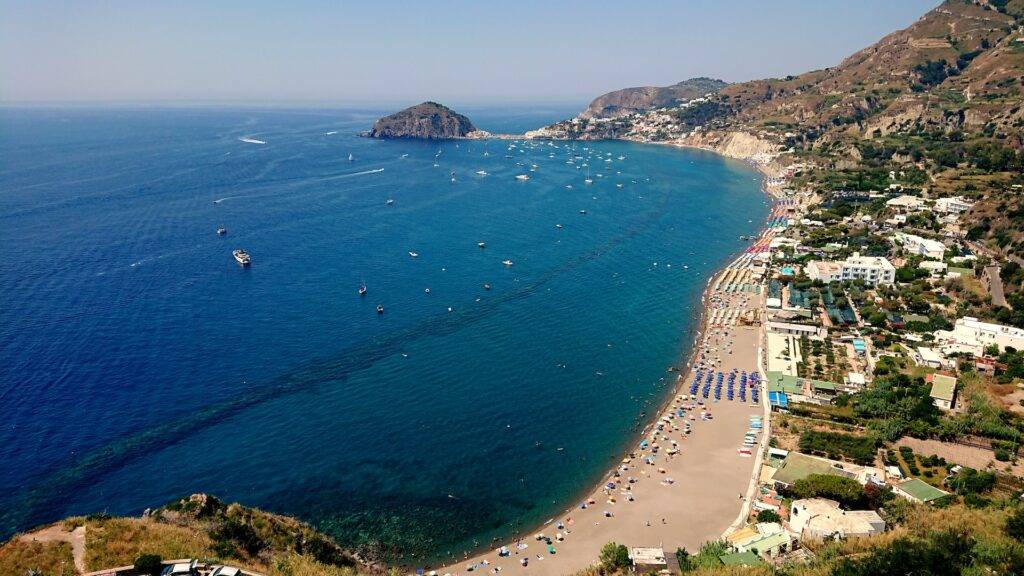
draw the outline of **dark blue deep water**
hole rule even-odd
[[[510,144],[500,140],[434,143],[357,138],[384,111],[198,108],[168,109],[7,109],[0,115],[0,537],[68,515],[95,512],[134,514],[195,491],[299,516],[350,544],[437,558],[545,520],[590,486],[631,439],[641,413],[666,396],[669,366],[679,362],[692,339],[700,291],[712,272],[743,246],[737,236],[755,232],[768,211],[756,173],[743,164],[701,152],[614,142]],[[570,109],[471,109],[478,126],[493,131],[520,131],[570,115]],[[239,246],[251,252],[253,265],[243,270],[231,257]],[[595,184],[584,185],[587,159]]]

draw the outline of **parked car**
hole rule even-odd
[[[166,566],[161,572],[161,576],[198,576],[197,564],[198,560],[193,560],[188,563],[179,563]]]
[[[220,565],[213,566],[209,576],[242,576],[241,572],[239,568],[235,567]]]

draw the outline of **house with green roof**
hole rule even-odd
[[[737,552],[719,556],[719,559],[723,565],[732,566],[753,567],[764,563],[758,555],[752,551],[747,551],[743,552]]]
[[[935,406],[943,410],[951,410],[955,404],[957,378],[951,376],[937,373],[929,375],[932,385],[930,395]]]
[[[795,547],[796,537],[783,530],[779,532],[771,534],[765,534],[758,538],[736,545],[736,549],[740,552],[751,552],[759,556],[772,558],[785,553],[791,550]]]
[[[798,481],[813,474],[826,474],[840,476],[857,479],[855,474],[837,466],[838,463],[822,458],[812,456],[797,452],[789,452],[771,479],[777,488],[784,489],[789,488]]]
[[[917,478],[911,478],[898,484],[893,487],[893,491],[897,494],[907,499],[915,502],[928,504],[949,495],[950,494],[933,486]]]

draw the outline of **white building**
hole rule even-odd
[[[862,256],[858,253],[854,253],[842,263],[842,280],[849,280],[862,279],[869,285],[888,284],[894,283],[896,268],[884,257],[876,257]]]
[[[887,201],[886,205],[891,208],[904,211],[914,211],[919,210],[925,207],[926,201],[922,198],[909,195],[901,195]]]
[[[808,498],[794,501],[791,506],[789,523],[792,530],[801,535],[801,539],[817,541],[858,537],[867,537],[885,532],[886,522],[874,511],[845,511],[840,508],[838,502],[822,498]]]
[[[896,245],[900,246],[909,253],[926,257],[931,259],[942,260],[944,256],[946,248],[942,242],[923,238],[915,235],[900,233],[896,233],[893,237],[893,241]]]
[[[943,355],[931,348],[921,346],[916,349],[917,355],[916,360],[918,365],[937,369],[942,368],[945,360]]]
[[[944,275],[948,269],[948,265],[944,262],[928,260],[920,263],[919,268],[928,271],[932,277],[940,277]]]
[[[983,356],[986,348],[994,344],[1002,353],[1008,346],[1018,350],[1024,350],[1024,329],[980,321],[976,318],[970,317],[964,317],[957,320],[952,331],[935,331],[935,338],[942,346],[943,352],[948,355],[959,352],[970,353],[977,357]]]
[[[960,196],[955,197],[936,199],[934,210],[941,213],[958,215],[968,210],[973,206],[973,202],[967,200]]]
[[[840,262],[828,261],[813,261],[806,264],[805,271],[809,278],[827,283],[846,280],[854,280],[859,279],[870,285],[885,284],[892,284],[895,279],[895,268],[886,258],[862,256],[859,253],[855,253],[844,261]]]
[[[805,267],[805,272],[810,279],[828,283],[842,280],[842,266],[840,263],[831,261],[811,261]]]

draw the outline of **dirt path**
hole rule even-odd
[[[79,526],[71,531],[65,530],[61,524],[55,524],[34,532],[22,535],[19,539],[26,542],[68,542],[71,546],[76,571],[80,574],[86,573],[85,558],[85,540],[86,526]]]

